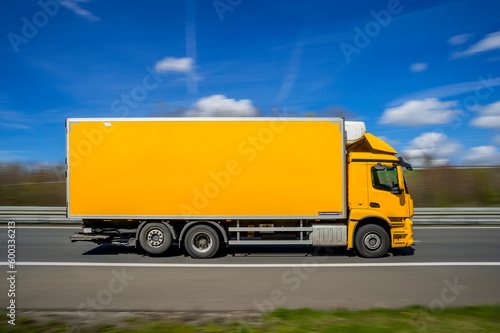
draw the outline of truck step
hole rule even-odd
[[[313,231],[313,227],[230,227],[228,228],[229,232],[299,232],[303,231],[304,232]]]
[[[313,241],[309,240],[229,240],[229,244],[232,245],[311,245]]]

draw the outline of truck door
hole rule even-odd
[[[371,209],[379,211],[390,218],[397,218],[408,217],[408,205],[404,187],[404,181],[400,175],[402,175],[401,167],[385,163],[367,163],[368,181],[368,193],[370,210]]]

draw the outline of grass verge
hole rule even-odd
[[[42,321],[27,317],[17,318],[15,326],[9,325],[5,319],[0,326],[0,332],[112,332],[116,333],[127,332],[166,332],[179,333],[202,332],[250,332],[254,333],[265,332],[415,332],[500,332],[500,305],[481,306],[440,309],[436,310],[418,306],[414,306],[399,310],[377,309],[361,311],[347,311],[343,310],[325,311],[306,309],[291,310],[279,309],[248,321],[244,319],[222,322],[213,319],[202,324],[191,324],[159,320],[152,321],[133,317],[119,322],[93,325],[89,324],[79,324],[75,321],[67,322],[50,320]],[[4,311],[2,317],[7,318]]]

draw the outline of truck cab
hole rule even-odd
[[[347,151],[348,195],[349,218],[348,223],[349,233],[348,248],[356,247],[364,256],[377,257],[382,252],[386,251],[383,240],[386,235],[390,237],[390,247],[395,248],[412,246],[413,242],[412,222],[410,218],[413,214],[413,201],[405,181],[403,169],[413,170],[411,166],[400,157],[396,157],[397,152],[389,145],[380,139],[369,133],[364,133],[360,140],[348,144]]]

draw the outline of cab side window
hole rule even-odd
[[[387,191],[399,190],[399,183],[398,178],[397,169],[393,167],[388,167],[383,170],[377,170],[374,166],[371,169],[372,180],[372,184],[375,189]]]

